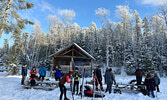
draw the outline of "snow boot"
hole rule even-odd
[[[69,100],[71,99],[65,98],[63,99],[65,100]]]
[[[98,87],[96,87],[96,91],[98,91]]]
[[[103,87],[101,86],[100,85],[101,91],[104,91]]]

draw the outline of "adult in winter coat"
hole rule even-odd
[[[152,74],[148,73],[145,79],[144,85],[145,83],[146,87],[146,88],[148,96],[150,96],[150,91],[154,99],[155,96],[153,91],[155,90],[155,85],[154,78],[150,75]]]
[[[66,95],[66,88],[65,83],[68,82],[66,83],[70,83],[72,82],[68,80],[70,80],[70,77],[72,77],[73,73],[71,72],[68,73],[63,75],[60,80],[59,83],[60,90],[61,92],[60,96],[60,100],[62,100],[63,93],[64,95],[64,100],[69,100]]]
[[[140,66],[139,68],[138,66],[138,68],[135,73],[136,75],[136,77],[137,85],[141,85],[142,79],[143,74],[144,75],[143,71]]]
[[[156,73],[154,75],[155,87],[158,93],[159,92],[161,91],[159,89],[160,79]]]
[[[60,80],[61,76],[62,78],[63,72],[61,69],[61,67],[60,67],[56,70],[55,74],[55,78],[56,82],[58,80]]]
[[[21,70],[22,76],[21,85],[24,85],[24,82],[27,75],[27,63],[24,63],[22,67],[22,72]]]
[[[31,76],[30,77],[31,83],[30,81],[31,85],[31,86],[35,86],[36,83],[35,80],[37,72],[35,67],[34,66],[30,72]]]
[[[42,80],[43,82],[45,75],[46,77],[46,70],[45,66],[44,66],[40,68],[39,71],[39,76],[40,74],[39,80],[42,76]]]
[[[75,88],[77,87],[77,93],[76,94],[78,94],[79,84],[79,80],[81,76],[81,75],[78,70],[78,68],[76,68],[74,75],[74,84],[73,91],[75,95]]]
[[[98,84],[100,84],[100,87],[103,92],[104,90],[102,84],[102,78],[100,66],[97,66],[97,68],[94,72],[94,74],[96,78],[96,91],[98,91]]]
[[[115,77],[113,73],[112,74],[112,69],[111,69],[107,70],[107,72],[105,74],[105,78],[107,86],[105,93],[106,92],[109,90],[109,93],[111,93],[113,81],[115,85],[116,84]]]

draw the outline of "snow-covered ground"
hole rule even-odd
[[[21,76],[6,76],[6,72],[0,72],[0,100],[59,100],[60,91],[59,88],[55,89],[52,91],[39,90],[31,89],[22,89],[22,88],[21,84],[20,86]],[[167,78],[161,78],[161,80],[160,89],[161,93],[157,93],[158,96],[155,98],[151,98],[140,93],[138,94],[132,94],[134,93],[129,94],[129,93],[116,94],[110,93],[112,94],[105,93],[107,94],[103,93],[106,95],[103,99],[104,100],[167,100]],[[136,78],[133,76],[122,77],[120,76],[116,76],[117,83],[118,82],[127,83],[131,80]],[[69,91],[67,91],[67,97],[71,99],[69,100],[72,100],[71,92]],[[83,99],[81,100],[92,100],[92,98],[87,97],[83,97]],[[79,100],[81,99],[80,96],[74,96],[75,100]],[[93,99],[96,100],[101,100],[101,98],[97,98],[99,99]],[[104,90],[105,88],[107,86],[104,86]],[[90,79],[86,79],[84,80],[88,80]]]

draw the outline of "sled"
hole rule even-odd
[[[134,94],[143,93],[141,94],[146,95],[146,91],[145,86],[143,83],[143,81],[141,85],[137,85],[136,82],[136,80],[132,80],[128,83],[130,84],[126,84],[118,83],[115,85],[115,90],[114,88],[115,92],[113,93],[120,93],[121,95],[122,92],[129,93],[136,93]]]
[[[86,97],[93,97],[94,90],[93,92],[93,90],[90,86],[86,85],[83,87],[85,87],[84,94]],[[104,94],[100,94],[100,92],[95,92],[95,98],[101,98],[106,96]]]

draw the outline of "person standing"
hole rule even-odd
[[[143,71],[140,66],[139,66],[135,73],[136,75],[136,77],[137,85],[141,85],[142,79],[143,74],[144,75]]]
[[[160,79],[156,73],[154,75],[155,87],[158,93],[159,92],[161,91],[159,89]]]
[[[75,89],[77,86],[77,93],[76,94],[78,95],[79,84],[79,80],[81,76],[81,75],[78,70],[78,68],[75,69],[74,78],[74,83],[73,92],[75,95]]]
[[[22,67],[22,73],[21,71],[22,75],[21,85],[25,85],[24,82],[27,75],[27,63],[24,63]]]
[[[60,81],[60,79],[63,75],[63,70],[62,72],[61,67],[60,67],[56,70],[55,75],[55,79],[56,81]]]
[[[40,68],[39,71],[39,75],[40,75],[39,79],[41,79],[42,76],[42,80],[43,82],[45,75],[46,77],[46,70],[45,66],[44,66]]]
[[[35,80],[37,72],[35,67],[34,66],[30,72],[31,76],[30,77],[31,83],[30,81],[31,85],[31,86],[35,86],[36,83]]]
[[[115,77],[113,73],[112,74],[112,69],[110,67],[110,69],[106,71],[105,75],[105,79],[106,81],[107,87],[105,92],[109,91],[109,95],[111,93],[113,81],[115,85],[116,84]]]
[[[154,78],[150,75],[152,74],[148,73],[145,79],[144,84],[146,85],[147,95],[150,96],[150,91],[154,99],[155,96],[153,91],[155,90],[155,85]]]
[[[64,95],[64,100],[69,100],[66,95],[66,88],[65,83],[68,82],[66,83],[71,83],[72,79],[71,81],[69,81],[71,76],[74,74],[70,71],[70,72],[65,74],[60,78],[59,85],[61,94],[60,95],[60,100],[62,100],[63,93]]]
[[[94,74],[96,78],[96,91],[98,91],[98,84],[100,84],[100,88],[103,92],[104,90],[102,84],[102,78],[100,66],[97,66],[97,68],[94,73]]]

